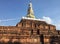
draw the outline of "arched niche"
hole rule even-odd
[[[45,25],[45,29],[47,29],[48,31],[49,27],[48,25],[47,25]]]
[[[44,29],[44,25],[39,25],[39,29]]]

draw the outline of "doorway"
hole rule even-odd
[[[42,33],[40,36],[40,44],[44,44],[44,37]]]

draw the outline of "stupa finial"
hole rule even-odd
[[[31,18],[35,18],[32,6],[31,0],[30,1],[28,10],[27,15],[26,17]]]

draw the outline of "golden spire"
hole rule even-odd
[[[30,1],[28,11],[27,16],[25,17],[31,18],[35,18],[32,6],[31,0]]]

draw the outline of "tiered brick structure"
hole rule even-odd
[[[60,31],[55,29],[57,28],[53,25],[49,24],[44,21],[40,20],[36,20],[34,15],[33,12],[32,5],[30,2],[29,6],[28,13],[26,18],[22,18],[20,22],[16,24],[18,25],[14,26],[0,26],[0,44],[60,44]]]

